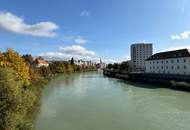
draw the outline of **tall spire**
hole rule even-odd
[[[102,64],[102,59],[100,57],[100,64]]]

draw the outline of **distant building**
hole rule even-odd
[[[48,67],[49,65],[50,64],[41,57],[39,57],[34,60],[36,61],[34,61],[37,67],[42,67],[43,66]]]
[[[80,66],[94,66],[95,64],[95,63],[91,61],[87,61],[83,60],[79,59],[81,60],[74,60],[74,64]]]
[[[132,70],[135,71],[145,71],[145,59],[149,58],[152,55],[153,51],[152,44],[138,43],[136,44],[132,44],[131,47],[131,60]]]
[[[146,65],[146,73],[166,74],[177,74],[186,75],[190,75],[190,53],[188,49],[183,49],[179,50],[169,51],[165,52],[157,53],[148,58],[145,63]]]
[[[97,68],[102,69],[106,68],[106,64],[102,62],[102,59],[100,57],[100,61],[97,65],[96,64]]]

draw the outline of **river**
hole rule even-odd
[[[78,73],[70,75],[63,75],[53,79],[49,85],[45,90],[42,97],[42,102],[39,114],[38,114],[35,125],[37,130],[190,130],[190,93],[186,92],[172,90],[164,88],[154,87],[149,85],[145,85],[127,82],[122,80],[105,77],[100,72],[88,72],[86,73]]]

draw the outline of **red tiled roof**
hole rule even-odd
[[[40,58],[36,58],[38,59],[35,59],[35,62],[38,64],[48,64],[48,62]]]

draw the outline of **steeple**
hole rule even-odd
[[[100,64],[102,64],[102,59],[100,57]]]

